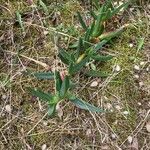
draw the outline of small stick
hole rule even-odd
[[[47,70],[51,67],[45,63],[42,62],[34,59],[21,54],[20,53],[19,56],[20,56],[34,62],[37,64],[41,65],[43,67]],[[9,51],[5,51],[8,53],[10,53],[14,55],[18,55],[19,54],[14,52]]]

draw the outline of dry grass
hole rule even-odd
[[[56,68],[62,70],[66,69],[64,65],[60,63],[57,57],[57,42],[60,41],[61,45],[66,46],[71,40],[76,38],[72,30],[67,30],[65,34],[62,32],[56,33],[55,29],[61,19],[64,24],[66,30],[69,24],[73,25],[77,21],[72,19],[75,13],[77,8],[83,11],[83,9],[78,2],[60,2],[62,6],[57,6],[49,2],[48,6],[52,14],[55,7],[58,16],[55,19],[59,18],[54,26],[51,16],[44,15],[43,10],[35,9],[31,8],[25,1],[16,2],[6,2],[1,0],[0,7],[0,135],[0,149],[8,149],[12,150],[21,149],[41,149],[46,143],[47,149],[58,150],[64,149],[71,150],[87,150],[94,149],[101,150],[131,149],[131,147],[137,149],[137,145],[142,150],[148,150],[150,146],[150,137],[144,125],[150,120],[150,105],[149,101],[150,97],[150,82],[148,69],[149,67],[149,59],[150,53],[149,48],[149,43],[150,29],[149,31],[150,10],[146,6],[140,7],[134,6],[134,11],[126,13],[126,17],[123,17],[123,22],[135,24],[134,26],[125,31],[121,37],[115,41],[111,46],[104,50],[105,53],[110,53],[117,56],[106,64],[95,64],[103,70],[113,74],[106,79],[90,78],[86,78],[81,74],[76,76],[75,80],[78,84],[74,91],[83,98],[91,102],[108,110],[109,113],[101,114],[95,114],[75,108],[68,102],[60,104],[57,115],[53,118],[49,118],[46,114],[47,109],[47,105],[34,97],[30,96],[26,89],[27,86],[38,87],[46,91],[54,92],[53,81],[40,81],[24,74],[25,70],[36,71],[47,71],[40,64],[18,55],[21,54],[35,60],[46,64],[52,69]],[[23,18],[26,33],[22,33],[19,25],[16,20],[15,13],[17,9],[23,14],[27,14]],[[143,49],[137,53],[138,40],[142,37],[146,38]],[[95,88],[88,86],[95,80],[99,80],[99,86]],[[115,65],[121,66],[121,71],[115,72],[113,69]],[[140,66],[139,72],[133,68],[136,65]],[[133,139],[132,143],[129,143],[128,138],[130,135]],[[128,46],[133,43],[133,48]],[[142,61],[144,64],[140,65]],[[61,15],[57,12],[60,11]]]

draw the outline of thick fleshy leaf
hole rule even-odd
[[[59,51],[58,57],[61,59],[62,62],[68,65],[69,65],[70,60],[71,62],[71,57],[69,53],[62,49]]]
[[[106,12],[108,9],[114,10],[113,3],[112,5],[112,0],[107,0],[104,5],[105,9]]]
[[[90,70],[92,71],[88,71],[85,73],[87,76],[94,77],[108,77],[110,75],[108,74],[100,71],[94,70]]]
[[[77,52],[77,56],[78,58],[80,54],[81,55],[84,51],[83,39],[80,37],[78,43]]]
[[[54,73],[50,72],[35,72],[37,73],[32,73],[33,76],[39,79],[54,79]]]
[[[90,29],[89,35],[92,36],[92,34],[94,30],[95,25],[95,21],[94,21],[91,26]],[[90,38],[89,37],[89,39],[90,39]]]
[[[80,13],[78,12],[77,11],[78,18],[81,25],[84,30],[87,30],[87,27]]]
[[[84,65],[88,62],[89,58],[90,57],[87,57],[83,59],[78,63],[74,65],[72,64],[70,67],[69,73],[72,75],[76,73],[81,70]]]
[[[89,104],[89,103],[84,101],[77,98],[69,100],[73,103],[78,107],[82,109],[87,110],[93,112],[104,112],[104,110],[100,108],[96,107],[93,105]]]
[[[93,55],[92,58],[93,59],[97,61],[107,61],[112,59],[114,57],[109,55],[107,56],[97,55]]]
[[[77,41],[72,44],[72,42],[70,46],[69,44],[69,48],[74,49],[78,47],[79,42]]]
[[[91,10],[90,13],[91,15],[94,19],[95,21],[97,18],[97,16],[93,10]]]
[[[103,13],[104,8],[103,5],[100,9],[99,15],[98,15],[95,26],[93,32],[93,37],[96,37],[100,36],[104,29],[103,22],[102,23],[102,18],[104,14],[103,15],[104,11]]]
[[[62,84],[62,80],[59,72],[57,71],[55,71],[55,85],[56,91],[58,91],[59,92],[61,88]]]
[[[28,90],[32,95],[37,97],[41,99],[40,100],[46,101],[46,102],[50,101],[53,97],[52,95],[48,93],[44,93],[43,91],[32,88],[29,87],[27,88]]]
[[[116,37],[122,33],[127,26],[122,26],[122,27],[112,32],[105,33],[99,36],[100,41],[101,40],[105,40],[103,39],[108,40],[109,40]]]
[[[70,63],[68,69],[69,76],[70,75],[74,74],[73,73],[73,65],[74,67],[73,63]]]
[[[48,109],[48,115],[51,116],[55,113],[56,108],[56,104],[49,104]]]
[[[64,98],[66,93],[67,93],[68,90],[70,85],[69,84],[69,77],[66,75],[64,80],[63,80],[61,88],[59,93],[61,98]]]
[[[119,13],[119,12],[122,8],[126,9],[130,3],[131,2],[126,2],[128,3],[124,3],[118,7],[113,10],[109,17],[110,18],[114,16],[115,14]]]
[[[90,29],[89,27],[86,31],[84,39],[86,40],[84,41],[89,41],[90,37]],[[85,43],[85,45],[87,44],[89,43]]]
[[[100,6],[99,0],[93,0],[93,3],[96,9],[99,9],[101,5]]]
[[[97,51],[101,49],[109,40],[110,39],[105,39],[107,40],[104,40],[95,45],[95,46],[94,50]]]

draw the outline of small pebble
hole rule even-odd
[[[131,144],[133,140],[132,136],[128,136],[128,138],[127,139],[130,144]]]
[[[133,46],[132,42],[131,44],[130,42],[129,47],[132,48]]]
[[[64,40],[67,41],[68,41],[68,37],[65,37]]]
[[[8,113],[11,113],[11,106],[10,105],[6,105],[5,108]]]
[[[111,136],[114,141],[116,139],[116,135],[114,134],[111,135]]]
[[[134,69],[139,71],[140,69],[140,68],[137,64],[136,66],[135,64]]]
[[[149,133],[150,131],[150,121],[146,123],[146,128]]]
[[[149,67],[148,68],[147,66],[146,71],[149,72]]]
[[[45,144],[43,144],[41,148],[42,150],[46,150],[47,149],[47,145]]]
[[[144,84],[141,80],[141,82],[139,82],[139,86],[141,87],[145,85]]]
[[[146,62],[140,62],[140,64],[142,67],[145,63]]]
[[[109,111],[112,107],[113,106],[109,103],[107,103],[107,106],[106,106]]]
[[[2,95],[2,99],[6,100],[5,99],[8,97],[6,95]]]
[[[138,104],[140,107],[142,105],[139,101]]]
[[[88,137],[92,134],[92,133],[91,129],[87,129],[86,134]]]
[[[97,81],[93,81],[90,86],[90,87],[94,87],[98,86],[98,82]]]
[[[135,74],[137,75],[134,75],[134,78],[139,79],[139,75]]]
[[[115,66],[115,71],[119,72],[121,69],[122,68],[118,65]]]
[[[116,105],[116,108],[117,110],[121,110],[121,107],[118,105]]]
[[[128,115],[130,113],[128,111],[124,111],[123,113],[124,115]]]
[[[48,35],[49,31],[44,31],[44,35]]]
[[[46,126],[49,124],[45,121],[43,121],[43,125]]]

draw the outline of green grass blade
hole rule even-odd
[[[37,97],[41,99],[40,100],[46,101],[47,102],[51,100],[53,96],[52,95],[48,93],[44,93],[43,91],[39,90],[37,90],[33,88],[28,87],[27,89],[32,95]]]
[[[102,72],[94,70],[90,70],[92,71],[88,71],[85,73],[87,76],[94,77],[108,77],[109,75],[109,74]]]
[[[138,45],[137,51],[141,50],[144,44],[144,42],[145,38],[140,38]]]
[[[89,104],[89,103],[84,101],[77,98],[75,99],[71,99],[70,101],[75,104],[78,108],[86,110],[93,112],[104,112],[104,110],[100,108],[96,107],[93,105]]]
[[[49,12],[47,7],[43,1],[41,0],[39,0],[39,4],[43,9],[46,15],[49,15]]]
[[[16,16],[20,26],[23,32],[25,31],[22,20],[21,15],[18,10],[17,12],[16,10]]]
[[[81,15],[78,11],[77,14],[79,21],[81,25],[84,30],[87,30],[88,28]]]

